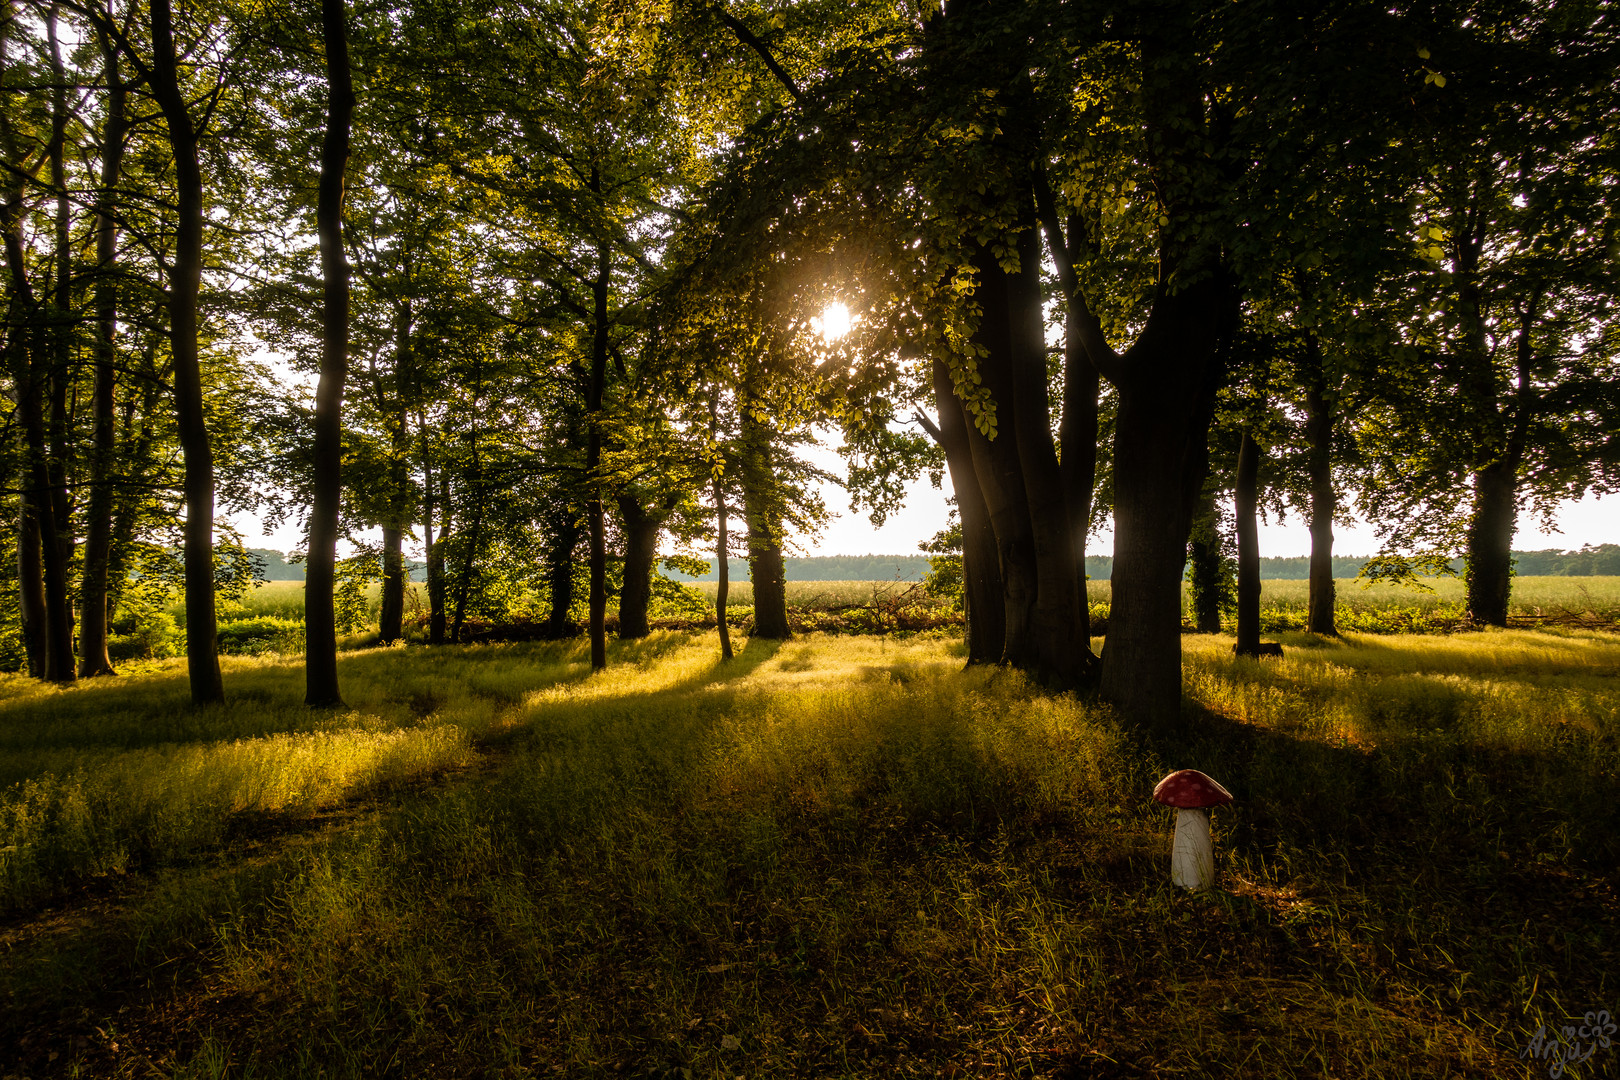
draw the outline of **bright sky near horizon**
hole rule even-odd
[[[905,507],[875,528],[865,514],[852,514],[845,491],[828,484],[822,495],[835,516],[817,539],[794,537],[801,555],[918,555],[918,546],[947,525],[951,490],[947,473],[941,489],[933,488],[925,476],[908,486]],[[1544,533],[1533,515],[1521,516],[1513,544],[1514,550],[1575,549],[1585,544],[1620,543],[1620,497],[1604,500],[1589,498],[1563,503],[1556,518],[1560,533]],[[1285,521],[1260,522],[1259,543],[1265,557],[1296,557],[1310,554],[1310,536],[1304,519],[1291,514]],[[298,521],[291,521],[267,532],[250,514],[228,515],[248,546],[291,551],[303,545]],[[1373,527],[1361,522],[1335,528],[1335,554],[1363,557],[1377,552],[1380,543]],[[802,451],[805,458],[829,473],[842,476],[847,470],[836,449],[836,432],[821,432],[822,444]],[[314,379],[294,372],[276,356],[260,352],[291,390],[298,386],[313,397]],[[1112,529],[1089,538],[1088,549],[1094,555],[1112,554]],[[838,313],[828,310],[829,319],[838,333],[848,329],[848,310]]]
[[[851,513],[846,492],[830,485],[822,492],[829,508],[838,514],[815,543],[796,537],[804,555],[910,555],[948,523],[950,485],[947,475],[942,489],[934,489],[925,476],[908,487],[905,509],[891,516],[881,528],[874,527],[865,515]],[[1574,549],[1583,545],[1620,542],[1620,498],[1602,500],[1591,497],[1562,505],[1557,519],[1563,533],[1544,534],[1534,516],[1521,517],[1513,545],[1515,550]],[[1262,554],[1271,558],[1309,555],[1310,539],[1304,519],[1291,515],[1284,521],[1262,522],[1258,530]],[[297,522],[289,522],[267,533],[251,515],[232,515],[231,520],[242,530],[247,546],[289,551],[303,544]],[[1348,556],[1368,556],[1378,549],[1378,536],[1370,525],[1336,528],[1335,553]],[[841,476],[845,466],[832,445],[813,448],[804,456],[827,471]],[[1091,538],[1088,548],[1092,554],[1111,555],[1113,538],[1110,530]]]

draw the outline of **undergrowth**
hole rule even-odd
[[[126,893],[94,919],[16,917],[6,928],[1,1039],[17,1038],[29,1074],[224,1076],[1266,1076],[1414,1077],[1531,1075],[1518,1056],[1537,1026],[1615,1002],[1618,720],[1620,643],[1609,636],[1510,632],[1463,637],[1289,638],[1283,662],[1233,659],[1228,637],[1187,638],[1188,723],[1178,737],[1150,738],[1096,705],[1042,693],[1006,671],[961,668],[960,646],[943,640],[838,637],[749,643],[729,665],[717,662],[711,637],[668,634],[614,650],[606,673],[588,675],[577,643],[347,655],[342,670],[355,717],[332,728],[297,709],[298,668],[238,660],[226,673],[234,704],[204,718],[161,707],[184,689],[174,672],[115,688],[133,701],[123,720],[99,686],[47,693],[13,682],[0,730],[35,757],[22,784],[60,775],[75,746],[136,776],[174,775],[171,792],[232,786],[174,770],[185,753],[297,758],[298,749],[453,728],[455,752],[486,764],[425,787],[384,781],[365,815],[305,829],[318,802],[283,804],[280,833],[221,836],[179,860],[156,844]],[[1157,776],[1175,767],[1200,767],[1231,788],[1237,803],[1214,814],[1222,888],[1190,897],[1168,884],[1170,815],[1147,797]],[[1615,1048],[1569,1073],[1594,1077],[1617,1065]],[[306,789],[261,778],[263,790]]]

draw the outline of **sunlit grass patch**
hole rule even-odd
[[[348,710],[310,710],[303,705],[303,665],[274,656],[222,658],[228,701],[202,709],[191,708],[182,662],[169,662],[142,676],[95,680],[63,689],[12,680],[0,706],[0,874],[0,908],[13,907],[89,876],[124,871],[220,842],[241,813],[301,813],[339,803],[355,794],[469,762],[474,740],[490,736],[512,706],[534,688],[583,674],[578,642],[542,646],[457,649],[428,653],[391,649],[344,655],[339,666]]]
[[[360,737],[455,728],[470,746],[499,732],[507,751],[497,765],[423,791],[388,788],[373,815],[239,860],[171,868],[104,928],[18,945],[0,997],[108,1030],[181,1075],[532,1075],[673,1077],[1115,1075],[1417,1077],[1514,1075],[1519,1023],[1555,995],[1604,1007],[1619,929],[1597,865],[1613,865],[1596,796],[1613,785],[1609,641],[1543,634],[1293,639],[1282,662],[1235,661],[1228,639],[1186,639],[1190,722],[1178,737],[1149,737],[1083,697],[1049,695],[1000,668],[963,668],[960,646],[943,640],[828,637],[747,641],[723,664],[712,634],[668,634],[613,648],[608,671],[592,673],[582,645],[362,652],[344,662]],[[1214,815],[1221,889],[1188,897],[1167,880],[1172,816],[1147,795],[1164,770],[1187,766],[1209,770],[1239,797]],[[84,1071],[115,1073],[119,1060],[85,1052]],[[323,729],[259,737],[292,741],[341,736]]]

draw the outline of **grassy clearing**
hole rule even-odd
[[[1282,663],[1233,659],[1228,638],[1188,638],[1187,686],[1198,721],[1180,741],[1149,740],[1081,701],[1043,696],[1007,673],[961,669],[957,646],[940,640],[808,637],[782,646],[756,641],[722,667],[708,638],[671,634],[615,651],[607,674],[586,676],[577,645],[367,652],[344,657],[345,686],[371,736],[454,726],[459,754],[482,753],[490,766],[426,788],[375,786],[369,813],[333,821],[286,801],[268,838],[235,832],[178,859],[157,844],[117,904],[90,900],[5,924],[0,1040],[17,1039],[26,1072],[172,1076],[1174,1076],[1496,1077],[1530,1074],[1516,1056],[1538,1024],[1616,1001],[1620,642],[1611,637],[1514,632],[1463,637],[1292,638]],[[242,744],[293,748],[333,734],[296,708],[297,669],[262,663],[232,665],[226,683],[238,702],[208,718],[164,720],[159,698],[183,692],[174,672],[117,688],[138,703],[119,721],[99,685],[42,695],[15,683],[0,723],[35,758],[30,783],[59,773],[72,747],[141,776],[158,745],[231,755]],[[1238,799],[1215,817],[1222,890],[1181,896],[1167,882],[1170,817],[1146,797],[1157,775],[1185,765],[1212,772]],[[1594,1077],[1620,1065],[1620,1046],[1569,1074]]]

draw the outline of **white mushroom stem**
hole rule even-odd
[[[1196,892],[1203,890],[1214,884],[1214,862],[1208,810],[1201,808],[1178,808],[1172,855],[1172,883]]]

